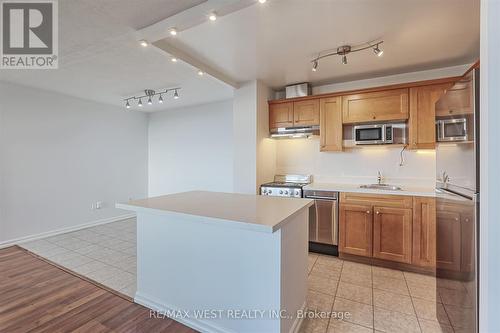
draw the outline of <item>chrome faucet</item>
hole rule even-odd
[[[378,174],[377,181],[379,185],[382,183],[382,179],[383,179],[382,175],[380,171],[378,171]]]

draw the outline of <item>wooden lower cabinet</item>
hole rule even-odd
[[[451,211],[438,211],[437,216],[437,233],[436,235],[437,243],[436,247],[437,249],[436,268],[454,271],[460,271],[461,265],[461,232],[460,213]]]
[[[370,257],[372,254],[372,207],[365,205],[357,205],[343,204],[340,206],[339,227],[339,252],[356,255]]]
[[[412,209],[398,208],[374,207],[373,230],[373,257],[376,258],[405,263],[411,263],[412,246],[411,242],[412,238]]]
[[[339,242],[339,253],[360,256],[413,265],[427,270],[436,268],[436,206],[435,199],[430,197],[421,197],[386,195],[377,195],[353,193],[341,193],[340,197]]]
[[[413,202],[413,221],[412,226],[413,230],[412,251],[412,264],[425,267],[430,267],[434,268],[436,264],[436,205],[435,198],[419,197],[414,197]]]

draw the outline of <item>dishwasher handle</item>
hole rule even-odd
[[[314,199],[325,200],[335,201],[339,200],[335,197],[318,196],[310,196],[308,195],[304,197],[307,199]]]

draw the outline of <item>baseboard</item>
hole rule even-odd
[[[161,314],[168,313],[168,312],[173,313],[177,312],[182,313],[182,310],[178,309],[178,308],[171,305],[167,305],[161,302],[143,294],[137,292],[134,298],[134,302],[144,306],[152,310],[157,311]],[[211,323],[209,323],[205,320],[202,320],[194,318],[184,318],[182,317],[178,318],[171,318],[191,328],[200,332],[211,333],[236,333],[233,331],[229,331],[225,329],[215,326]]]
[[[51,231],[23,237],[6,241],[0,242],[0,248],[4,248],[10,246],[20,244],[31,241],[37,240],[43,238],[65,233],[79,230],[94,226],[100,225],[136,217],[136,213],[128,213],[117,216],[98,220],[74,226],[59,229]]]
[[[289,332],[292,333],[297,333],[299,332],[304,320],[303,315],[301,318],[297,317],[294,322]],[[306,303],[305,301],[301,307],[302,314],[303,313],[307,312]]]

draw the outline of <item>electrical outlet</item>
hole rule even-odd
[[[95,204],[95,209],[101,209],[103,206],[103,202],[101,201],[97,201]]]
[[[90,210],[95,210],[95,205],[93,202],[90,207]]]

